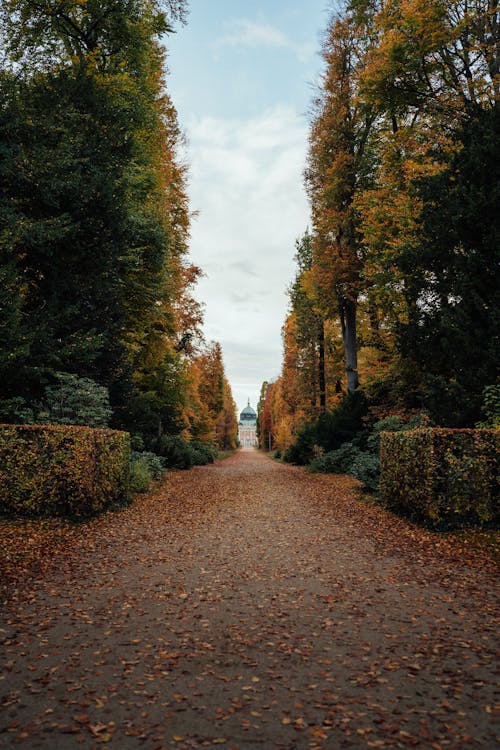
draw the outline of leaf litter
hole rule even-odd
[[[229,748],[435,748],[495,747],[495,659],[497,608],[494,565],[487,555],[465,546],[462,537],[428,532],[359,499],[356,481],[346,476],[311,476],[298,468],[276,464],[255,451],[243,451],[212,466],[168,474],[164,482],[128,508],[76,525],[61,521],[25,522],[2,520],[2,592],[0,700],[0,747],[75,748],[188,748],[222,746]]]

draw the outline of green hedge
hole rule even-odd
[[[104,429],[96,429],[80,426],[0,425],[0,512],[28,516],[68,515],[73,516],[87,516],[100,511],[112,502],[121,501],[127,496],[130,458],[130,439],[128,433]]]
[[[498,523],[498,461],[500,438],[500,431],[487,429],[461,429],[426,428],[402,432],[384,432],[381,436],[381,469],[380,492],[382,499],[389,508],[436,527],[450,527],[473,524]]]

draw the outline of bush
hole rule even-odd
[[[314,424],[306,425],[297,435],[295,442],[285,451],[283,457],[286,462],[302,465],[307,464],[314,460],[318,447],[328,452],[338,449],[346,442],[351,442],[363,428],[363,419],[368,410],[368,405],[365,397],[360,390],[352,395],[346,396],[333,411],[325,413]]]
[[[377,489],[379,477],[379,470],[380,466],[378,457],[370,453],[362,451],[356,446],[351,443],[346,443],[340,448],[323,455],[312,461],[307,470],[312,472],[325,473],[348,474],[353,476],[363,483],[363,489],[374,492]]]
[[[331,412],[327,412],[319,418],[316,428],[316,443],[328,452],[340,448],[344,443],[352,441],[364,427],[364,418],[368,412],[368,403],[362,391],[357,390],[354,394],[345,397]]]
[[[36,415],[36,422],[47,424],[84,425],[99,428],[107,428],[112,412],[109,402],[109,396],[107,388],[88,378],[83,378],[71,373],[57,372],[55,376],[56,382],[53,386],[48,386],[45,391],[45,408]]]
[[[164,459],[165,466],[169,468],[188,469],[193,466],[193,456],[188,446],[188,443],[178,436],[164,435],[152,441],[151,447],[153,451]]]
[[[354,442],[347,442],[337,449],[312,460],[308,468],[313,472],[348,474],[353,476],[363,483],[363,489],[374,493],[378,487],[380,472],[379,450],[380,434],[386,431],[392,432],[409,430],[415,428],[427,419],[426,415],[417,414],[408,421],[399,416],[389,416],[375,423],[372,434],[362,440],[358,432]],[[368,451],[362,450],[359,445],[367,446]]]
[[[485,387],[483,391],[483,403],[481,409],[484,419],[482,422],[477,425],[479,427],[500,429],[500,384],[496,384]]]
[[[163,458],[165,466],[171,468],[188,469],[195,465],[205,465],[213,462],[217,455],[217,451],[214,447],[195,441],[190,442],[183,440],[180,436],[163,435],[152,442],[151,446],[155,453]]]
[[[99,512],[112,503],[125,499],[127,495],[129,474],[130,446],[128,433],[109,430],[101,430],[77,426],[0,425],[0,512],[31,516],[68,515],[82,517]]]
[[[146,466],[151,477],[151,479],[159,479],[162,477],[164,470],[164,463],[161,457],[152,452],[142,451],[132,451],[131,456],[131,464],[143,463]]]
[[[360,451],[351,464],[347,473],[353,476],[361,482],[364,490],[372,493],[377,491],[379,483],[380,473],[380,462],[378,457],[370,453]]]
[[[378,421],[373,425],[372,432],[367,440],[367,448],[378,457],[380,449],[380,436],[382,432],[396,432],[415,429],[427,425],[429,420],[427,414],[416,414],[407,420],[398,415],[390,415]]]
[[[396,433],[383,433],[381,437],[381,496],[388,508],[437,527],[450,527],[467,524],[480,525],[489,522],[498,522],[498,455],[500,432],[496,430],[471,430],[463,429],[426,428]]]
[[[80,377],[73,373],[61,372],[55,372],[50,375],[54,382],[45,388],[41,400],[34,402],[29,402],[24,398],[20,396],[0,401],[0,419],[6,422],[17,424],[73,425],[79,425],[100,428],[107,428],[113,411],[110,406],[108,389],[90,378]]]
[[[148,491],[152,478],[149,467],[146,461],[136,455],[131,461],[130,469],[129,490],[133,493],[140,493]]]
[[[187,444],[192,453],[193,459],[193,465],[206,465],[210,463],[213,463],[218,454],[217,448],[197,441],[192,441]]]
[[[309,465],[308,470],[315,473],[334,473],[341,474],[350,473],[350,469],[354,461],[361,453],[360,449],[350,443],[345,443],[338,449],[327,453],[313,460]]]
[[[286,449],[283,454],[283,459],[285,462],[299,465],[304,465],[308,463],[314,458],[316,441],[316,425],[306,425],[297,435],[295,442]]]

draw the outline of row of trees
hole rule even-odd
[[[173,30],[173,23],[185,21],[186,10],[184,0],[6,0],[0,11],[2,54],[0,62],[0,281],[2,289],[0,304],[0,421],[35,420],[47,410],[47,393],[51,393],[64,372],[107,389],[112,410],[111,425],[139,433],[147,440],[166,432],[233,445],[236,441],[235,408],[224,372],[220,346],[203,342],[201,306],[193,299],[193,288],[201,271],[187,260],[190,217],[186,188],[186,168],[178,155],[182,139],[175,109],[165,89],[165,53],[159,38]]]
[[[290,289],[290,311],[283,327],[284,355],[282,374],[276,383],[264,386],[260,415],[261,440],[268,445],[270,429],[279,448],[288,445],[299,427],[333,407],[344,393],[354,395],[360,384],[375,414],[426,411],[437,425],[468,426],[478,421],[484,389],[498,381],[499,329],[499,174],[497,149],[499,130],[499,9],[493,0],[348,0],[329,23],[323,42],[324,75],[313,105],[305,182],[312,210],[312,228],[297,244],[297,275]]]

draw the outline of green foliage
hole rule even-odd
[[[283,453],[283,460],[288,463],[303,465],[307,464],[314,459],[316,443],[316,424],[306,425],[299,431],[295,440]]]
[[[477,425],[478,427],[489,428],[500,428],[500,384],[496,384],[494,385],[486,386],[483,392],[483,402],[481,410],[484,417],[483,421]]]
[[[500,288],[495,271],[500,265],[500,214],[498,210],[500,199],[500,166],[497,152],[500,129],[500,107],[475,112],[456,134],[456,153],[448,169],[419,183],[419,198],[424,201],[420,245],[402,254],[398,262],[409,278],[408,293],[413,298],[413,307],[408,322],[400,327],[399,338],[402,356],[408,362],[407,381],[410,387],[418,383],[418,397],[437,424],[459,427],[473,425],[479,420],[483,389],[497,379],[500,323]]]
[[[380,474],[380,461],[378,457],[370,453],[360,451],[351,464],[347,473],[353,476],[361,482],[364,490],[374,493],[378,490]]]
[[[364,490],[374,493],[378,489],[380,474],[380,462],[379,457],[380,435],[384,432],[397,432],[414,429],[427,421],[426,415],[416,414],[406,421],[401,416],[392,415],[376,422],[368,436],[358,433],[355,438],[356,443],[346,442],[340,448],[326,453],[312,460],[307,469],[312,472],[348,474],[353,476],[362,482]],[[368,450],[362,450],[361,445],[366,446]]]
[[[367,447],[374,455],[378,456],[380,448],[380,435],[384,432],[396,432],[414,429],[419,427],[426,426],[428,422],[428,418],[426,414],[415,414],[409,420],[405,420],[402,416],[396,415],[391,415],[376,422],[373,426],[372,431],[367,440]]]
[[[113,503],[122,501],[127,497],[130,453],[129,435],[123,432],[71,426],[0,425],[0,512],[29,516],[69,515],[75,517],[85,517],[100,511]]]
[[[129,491],[133,493],[142,493],[148,491],[152,478],[148,465],[146,462],[139,458],[132,458],[130,469],[129,484]]]
[[[192,441],[187,444],[193,456],[193,465],[206,465],[214,462],[218,452],[216,447],[202,443],[198,441]]]
[[[351,475],[363,483],[363,489],[373,492],[377,490],[379,478],[380,467],[379,458],[371,453],[365,452],[351,443],[346,443],[338,449],[327,453],[313,460],[309,465],[308,470],[315,473],[324,473],[347,474]]]
[[[286,462],[302,465],[307,464],[315,458],[315,446],[318,446],[328,452],[338,449],[343,443],[350,442],[363,429],[363,419],[366,415],[368,410],[368,403],[362,391],[358,391],[345,397],[334,410],[323,415],[314,423],[306,426],[299,432],[295,441],[285,452],[283,457]]]
[[[151,446],[153,451],[163,459],[165,466],[169,468],[188,469],[196,465],[205,465],[213,462],[217,455],[217,449],[213,446],[202,443],[198,441],[187,441],[178,436],[164,435],[152,441]]]
[[[84,425],[99,428],[107,427],[112,413],[110,408],[108,390],[91,379],[79,377],[73,373],[57,372],[55,376],[56,384],[45,388],[44,411],[38,414],[37,423]]]
[[[188,469],[193,466],[193,457],[189,447],[188,443],[179,436],[171,435],[164,435],[152,441],[151,446],[152,450],[164,460],[165,466],[169,468]]]
[[[189,220],[183,168],[177,162],[176,150],[180,137],[176,114],[165,92],[162,77],[163,52],[157,40],[170,28],[170,19],[184,20],[184,0],[108,2],[104,0],[33,3],[28,0],[8,0],[0,10],[0,29],[5,53],[0,61],[0,278],[3,294],[0,303],[0,378],[3,396],[0,413],[5,421],[26,419],[25,406],[41,403],[54,372],[66,370],[108,387],[114,416],[111,423],[150,435],[177,428],[186,392],[182,356],[176,351],[176,305],[181,294],[182,257],[186,249]],[[96,422],[86,417],[77,420],[105,425],[104,414]],[[75,421],[65,413],[52,421]]]
[[[450,527],[470,524],[479,525],[498,522],[498,462],[500,442],[500,432],[494,430],[438,429],[424,428],[405,432],[385,433],[381,436],[381,475],[380,488],[382,500],[389,508],[435,527]]]
[[[351,473],[350,470],[353,463],[359,456],[363,452],[351,443],[344,443],[341,447],[333,451],[328,452],[319,457],[315,458],[309,465],[308,470],[315,473],[333,473],[342,474]]]
[[[29,405],[26,399],[22,396],[0,399],[0,419],[2,422],[18,424],[34,424],[36,421],[34,410]]]
[[[162,477],[164,470],[164,465],[162,459],[157,455],[151,452],[143,451],[132,451],[131,455],[130,472],[130,483],[129,487],[131,492],[146,492],[149,488],[151,481]]]
[[[162,476],[165,469],[163,460],[156,454],[149,451],[132,451],[131,456],[131,464],[141,462],[147,466],[152,479],[160,479]]]
[[[335,409],[321,416],[316,424],[317,444],[323,447],[326,452],[339,448],[343,443],[351,441],[364,427],[364,419],[368,411],[368,402],[362,391],[358,390],[354,394],[346,396]]]

